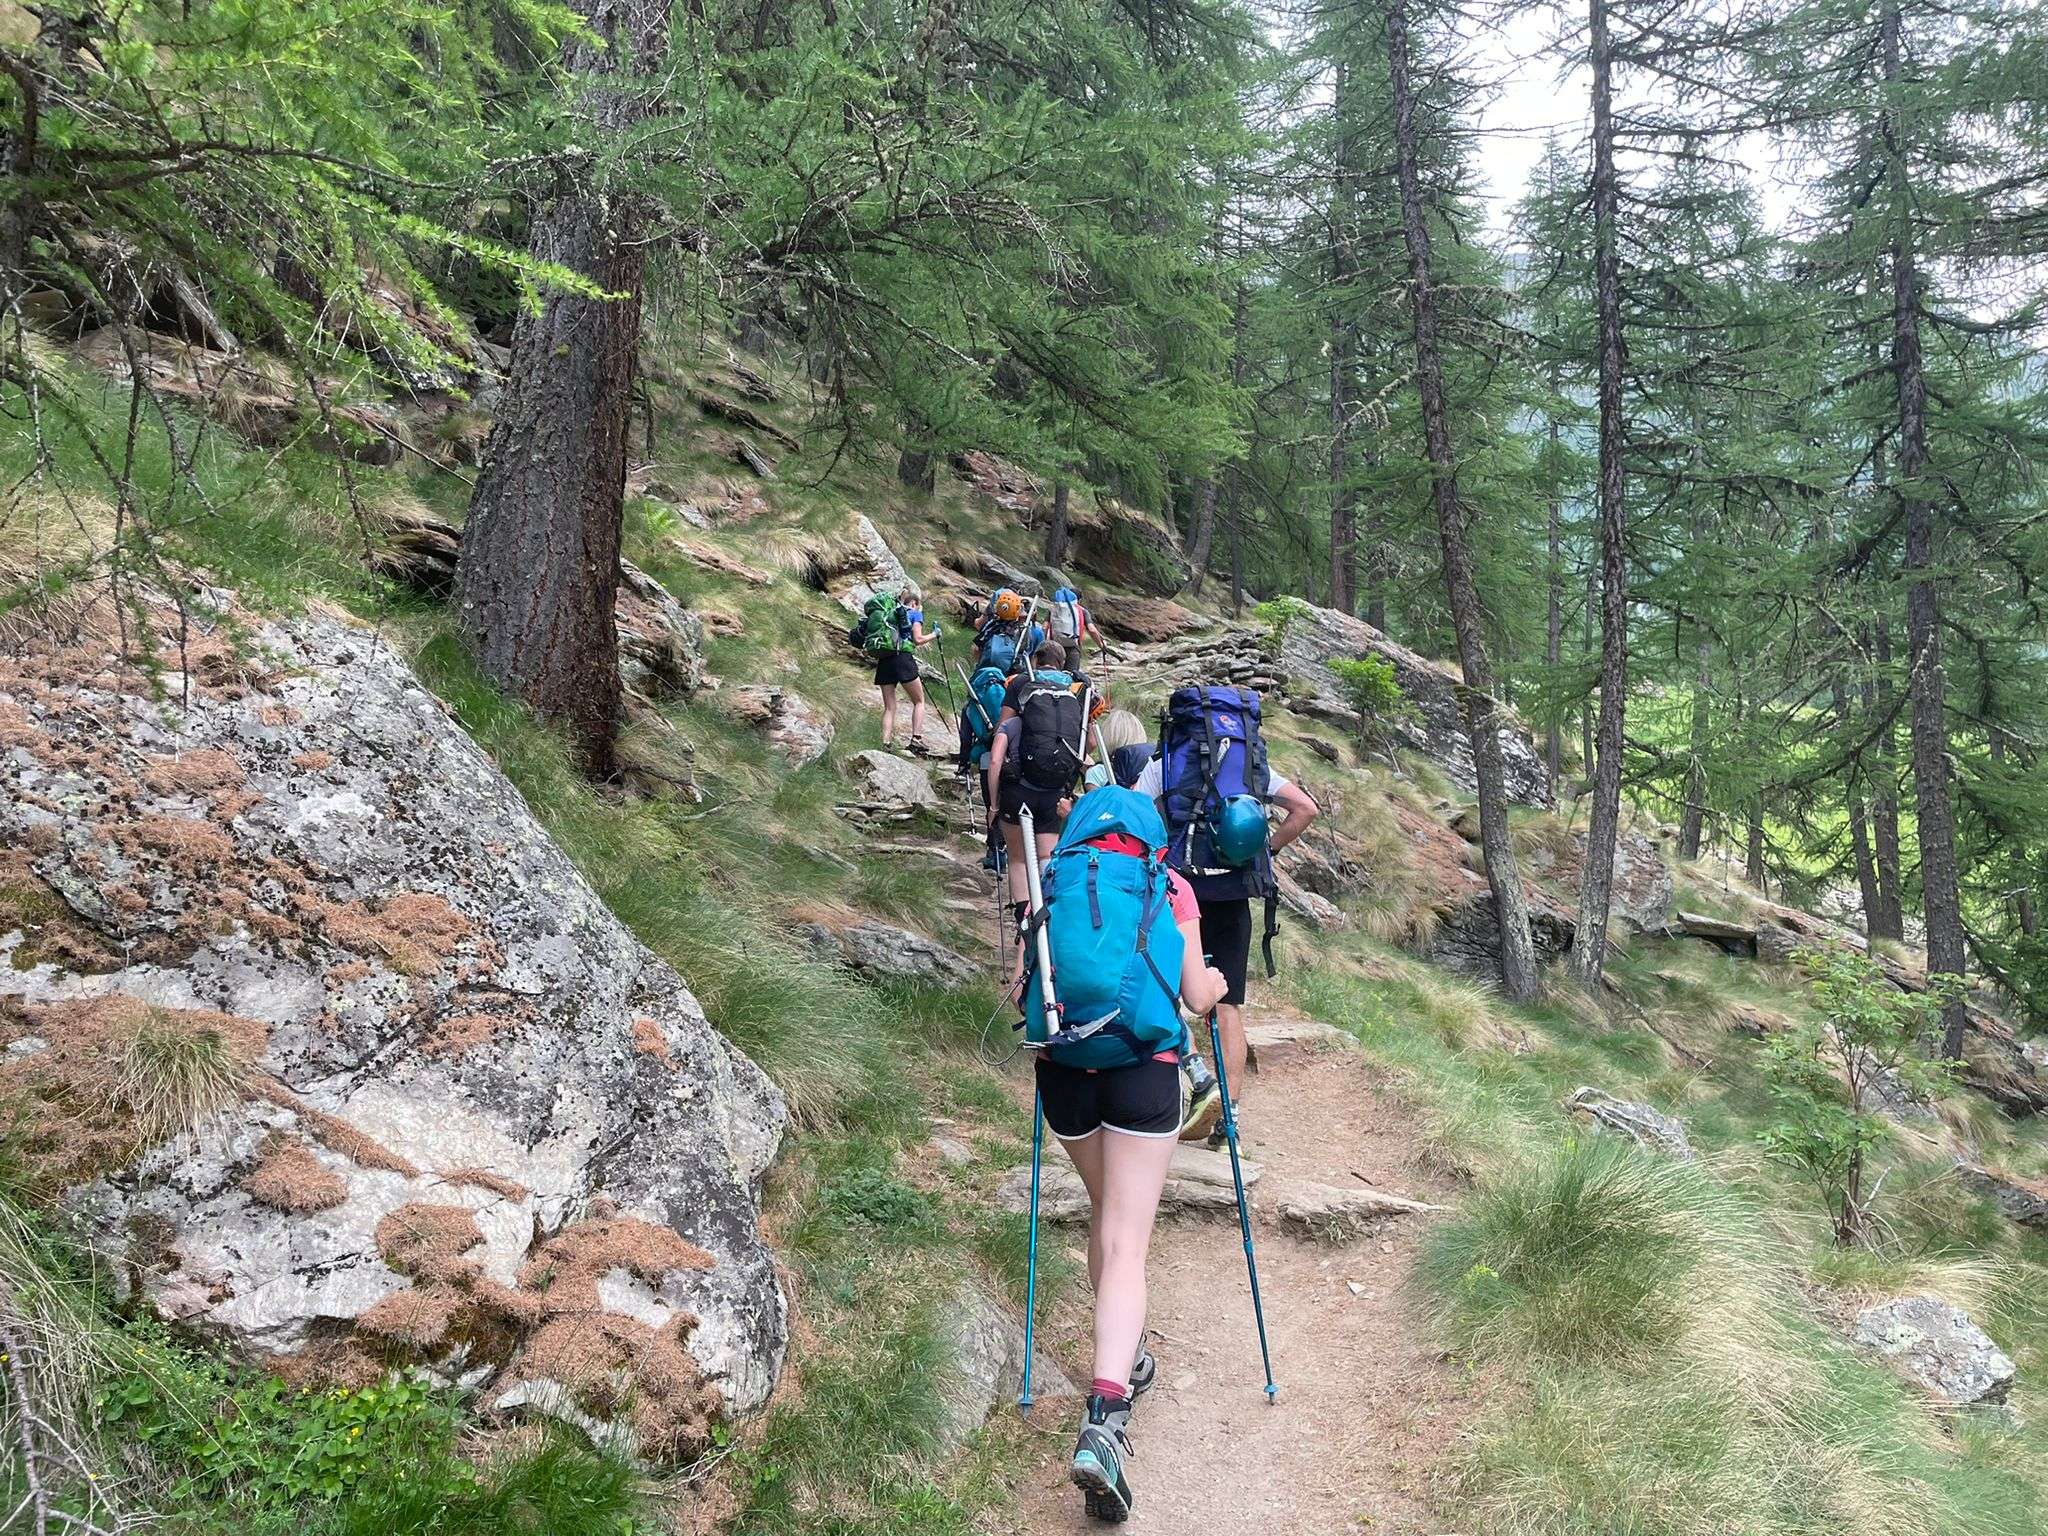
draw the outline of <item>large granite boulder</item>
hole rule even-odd
[[[2000,1403],[2005,1397],[2017,1372],[2016,1364],[1959,1308],[1933,1295],[1914,1295],[1867,1307],[1857,1314],[1852,1333],[1853,1342],[1872,1351],[1941,1404],[1956,1406]]]
[[[405,1363],[479,1389],[483,1402],[560,1414],[656,1459],[695,1455],[715,1417],[757,1409],[776,1383],[787,1339],[785,1301],[758,1225],[757,1197],[785,1124],[782,1096],[710,1023],[683,980],[611,914],[505,778],[380,637],[333,620],[194,622],[186,636],[160,611],[151,666],[124,663],[107,634],[0,658],[0,1091],[40,1102],[36,1172],[156,1307],[302,1379],[365,1380]],[[188,1127],[125,1111],[120,1067],[172,1040],[224,1067],[209,1111]]]
[[[1169,598],[1186,588],[1194,573],[1177,536],[1167,521],[1109,497],[1074,497],[1068,514],[1072,564],[1092,578],[1151,597]]]
[[[870,979],[880,981],[911,980],[958,986],[974,980],[980,971],[973,963],[947,945],[899,927],[868,918],[836,931],[822,924],[805,924],[803,935],[820,955]]]
[[[936,1379],[941,1411],[941,1445],[944,1450],[956,1450],[978,1431],[994,1410],[1014,1402],[1021,1386],[1025,1339],[1020,1319],[973,1279],[960,1282],[941,1322],[942,1362]],[[1034,1402],[1078,1400],[1080,1393],[1054,1361],[1038,1350],[1033,1358],[1032,1395]]]

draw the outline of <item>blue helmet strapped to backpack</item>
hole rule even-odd
[[[1095,1070],[1132,1065],[1181,1046],[1184,1037],[1178,984],[1185,945],[1172,914],[1166,865],[1156,852],[1165,844],[1166,829],[1151,799],[1112,784],[1088,792],[1073,805],[1043,874],[1043,904],[1033,921],[1044,925],[1051,957],[1052,987],[1060,1021],[1056,1034],[1046,1034],[1041,979],[1035,966],[1027,977],[1024,1004],[1025,1043],[1064,1065]],[[1120,853],[1087,845],[1111,833],[1123,833],[1142,845],[1143,854]],[[1028,956],[1035,936],[1027,930],[1024,940]]]

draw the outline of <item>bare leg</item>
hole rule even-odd
[[[897,712],[897,692],[895,684],[881,684],[882,711],[881,732],[881,746],[886,749],[892,746]]]
[[[1094,1181],[1082,1172],[1091,1193],[1090,1272],[1095,1294],[1094,1377],[1128,1384],[1142,1339],[1147,1311],[1146,1265],[1156,1212],[1176,1140],[1171,1136],[1155,1138],[1128,1135],[1106,1129],[1093,1138],[1099,1171]]]
[[[914,750],[922,740],[926,698],[924,686],[921,678],[914,678],[906,681],[903,687],[912,705],[909,740]]]
[[[1223,1054],[1223,1063],[1226,1068],[1233,1102],[1241,1100],[1244,1094],[1248,1054],[1242,1011],[1238,1005],[1219,1003],[1216,1013]]]

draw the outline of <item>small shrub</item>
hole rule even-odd
[[[929,1228],[935,1218],[931,1203],[925,1195],[887,1172],[874,1168],[862,1168],[851,1171],[830,1185],[826,1193],[827,1206],[835,1215],[887,1231],[910,1233]]]
[[[1803,1174],[1817,1189],[1828,1211],[1838,1246],[1862,1243],[1871,1228],[1882,1179],[1866,1188],[1869,1155],[1889,1137],[1889,1127],[1878,1111],[1884,1093],[1934,1096],[1947,1079],[1949,1064],[1926,1059],[1920,1044],[1937,1026],[1944,994],[1913,995],[1893,986],[1874,962],[1860,955],[1818,949],[1798,955],[1819,1005],[1818,1015],[1769,1040],[1764,1075],[1781,1119],[1758,1134],[1767,1157]]]
[[[1261,639],[1261,649],[1268,657],[1277,655],[1283,642],[1286,629],[1292,621],[1309,613],[1312,607],[1301,599],[1291,596],[1282,596],[1254,605],[1252,611],[1254,618],[1267,626],[1267,632]]]
[[[1359,716],[1359,744],[1362,751],[1384,750],[1388,745],[1388,726],[1412,712],[1412,706],[1400,686],[1393,665],[1383,657],[1367,656],[1356,658],[1335,658],[1327,663],[1329,670],[1336,676],[1346,701]]]

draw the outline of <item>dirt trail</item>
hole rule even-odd
[[[1161,1383],[1139,1403],[1133,1419],[1135,1509],[1125,1529],[1137,1536],[1231,1536],[1270,1531],[1292,1536],[1349,1536],[1433,1532],[1426,1495],[1430,1469],[1472,1409],[1471,1384],[1430,1345],[1406,1286],[1427,1218],[1406,1217],[1379,1223],[1367,1236],[1341,1246],[1307,1241],[1280,1228],[1254,1190],[1254,1235],[1279,1399],[1266,1404],[1243,1253],[1234,1217],[1163,1217],[1151,1250],[1151,1318]],[[1415,1117],[1382,1088],[1363,1059],[1346,1046],[1267,1045],[1245,1096],[1244,1154],[1264,1167],[1264,1189],[1290,1177],[1355,1188],[1361,1177],[1381,1189],[1446,1204],[1457,1192],[1413,1165]],[[1078,1418],[1071,1399],[1034,1415],[1034,1456],[1017,1492],[1016,1532],[1100,1532],[1064,1475]],[[1078,1384],[1090,1377],[1086,1281],[1040,1327],[1050,1351]],[[1049,1228],[1047,1238],[1086,1260],[1079,1227]],[[1293,1020],[1253,1011],[1253,1039]]]

